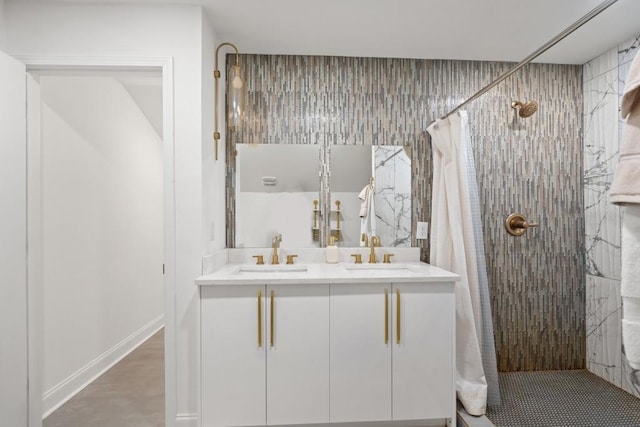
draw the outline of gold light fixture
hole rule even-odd
[[[223,42],[217,46],[215,54],[215,68],[214,72],[215,84],[215,130],[213,135],[215,143],[215,160],[218,160],[218,142],[220,138],[219,125],[219,80],[221,76],[218,63],[218,55],[221,48],[225,46],[231,46],[235,51],[235,63],[231,68],[227,77],[228,98],[227,99],[227,126],[232,130],[238,129],[241,125],[245,114],[246,84],[243,77],[242,71],[239,65],[239,53],[237,48],[234,44],[227,42]]]

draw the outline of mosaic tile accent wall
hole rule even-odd
[[[510,371],[585,368],[585,310],[584,213],[582,183],[582,68],[577,66],[531,64],[468,107],[472,138],[476,160],[491,292],[499,371]],[[412,145],[412,230],[417,221],[430,221],[431,150],[426,127],[511,66],[505,63],[438,60],[241,55],[241,60],[248,70],[248,124],[243,131],[232,135],[232,141],[259,143]],[[521,212],[541,225],[519,238],[508,235],[503,228],[504,219],[512,212]],[[536,99],[540,106],[537,114],[528,119],[518,119],[509,104],[515,100]],[[428,240],[413,243],[422,246],[422,260],[428,260]]]
[[[584,65],[584,175],[586,251],[586,298],[587,366],[590,371],[640,398],[640,373],[629,365],[624,353],[621,320],[623,307],[620,294],[621,264],[621,210],[608,202],[608,193],[618,159],[619,148],[622,138],[622,120],[619,113],[620,101],[631,62],[640,49],[640,34],[595,58]]]

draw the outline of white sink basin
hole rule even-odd
[[[244,274],[267,273],[303,273],[308,271],[308,267],[303,265],[283,265],[262,265],[240,266],[236,274]]]
[[[352,273],[361,273],[368,272],[382,274],[393,274],[414,273],[415,271],[409,267],[404,265],[382,264],[353,264],[345,266],[346,271]]]

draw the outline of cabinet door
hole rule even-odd
[[[329,284],[305,284],[303,285],[267,285],[267,424],[272,425],[318,423],[329,423]]]
[[[330,340],[331,422],[368,421],[382,421],[391,419],[391,343],[390,324],[391,320],[390,295],[385,298],[385,292],[390,293],[390,284],[340,284],[331,286],[330,307]]]
[[[455,298],[452,284],[436,283],[424,284],[394,284],[392,296],[393,307],[393,420],[403,420],[454,417],[454,338]]]
[[[262,425],[266,424],[266,392],[265,290],[264,286],[211,286],[201,288],[201,395],[202,427]],[[259,312],[262,316],[259,321]]]

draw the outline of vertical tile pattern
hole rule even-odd
[[[621,388],[622,372],[621,362],[622,358],[621,333],[621,302],[619,281],[587,275],[587,290],[586,326],[587,330],[587,364],[589,371],[612,383]]]
[[[532,63],[469,106],[472,142],[476,162],[495,329],[499,371],[547,369],[577,369],[585,367],[585,312],[584,213],[582,183],[582,67]],[[412,231],[417,221],[430,221],[431,203],[431,144],[426,130],[429,124],[449,111],[510,67],[508,63],[439,60],[243,55],[241,60],[248,70],[248,127],[233,136],[237,141],[259,143],[411,145],[412,149]],[[504,219],[511,212],[521,212],[541,225],[518,239],[504,232]],[[535,115],[527,119],[518,118],[510,106],[515,99],[522,101],[536,99],[540,107]],[[421,259],[428,261],[428,240],[417,241],[412,236],[412,245],[421,247]]]
[[[618,61],[617,65],[621,65],[632,61],[635,56],[640,48],[640,34],[637,35],[622,43],[618,47]]]
[[[635,57],[640,51],[640,33],[618,46],[618,92],[619,100],[621,100],[626,82],[631,63]],[[634,369],[630,366],[624,352],[623,346],[622,357],[622,388],[628,392],[640,398],[640,370]],[[619,143],[621,143],[623,134],[622,128],[624,120],[618,115],[619,130]]]
[[[608,193],[618,159],[624,121],[619,113],[619,107],[630,65],[640,48],[640,34],[610,50],[584,65],[585,74],[584,89],[585,110],[584,115],[584,161],[584,176],[587,273],[587,309],[586,313],[588,369],[594,373],[640,398],[640,372],[631,368],[626,358],[621,337],[621,316],[623,309],[620,294],[621,263],[620,248],[621,213],[618,207],[608,203]]]
[[[584,82],[584,138],[585,160],[584,183],[587,274],[620,280],[620,213],[618,207],[608,202],[608,194],[613,175],[618,159],[618,70],[614,69]]]
[[[618,82],[619,80],[618,88],[619,106],[622,97],[631,63],[635,57],[640,51],[640,34],[639,34],[618,46]],[[628,392],[640,398],[640,370],[633,369],[629,364],[623,349],[622,356],[622,388]],[[623,134],[622,130],[624,121],[622,117],[618,116],[619,132],[619,143],[621,143]]]

